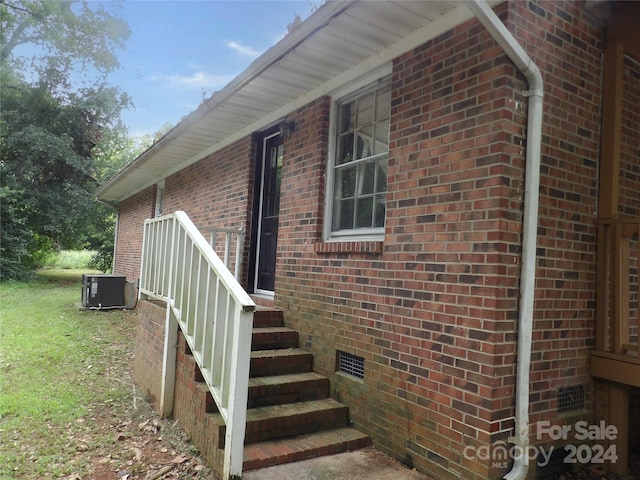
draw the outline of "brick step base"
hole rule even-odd
[[[244,450],[243,471],[254,470],[275,465],[294,462],[326,455],[330,455],[363,448],[370,444],[369,437],[351,428],[339,428],[302,435],[292,438],[255,443],[245,446]]]
[[[327,429],[332,429],[347,426],[349,421],[348,414],[348,407],[330,398],[325,399],[282,405],[276,405],[254,408],[247,410],[247,417],[245,439],[245,444],[300,435]]]
[[[329,379],[313,372],[313,354],[298,348],[298,333],[283,326],[283,312],[262,307],[255,311],[251,354],[243,469],[250,470],[363,448],[370,444],[369,437],[349,427],[349,408],[329,397],[330,388]],[[223,463],[226,427],[184,338],[180,333],[179,354],[182,367],[179,374],[181,389],[177,401],[184,405],[183,411],[190,411],[189,415],[182,415],[181,422],[202,454],[220,471]]]
[[[321,399],[329,397],[329,390],[330,386],[328,378],[313,372],[306,372],[283,375],[249,378],[248,404],[248,408],[252,408],[269,405],[284,404]]]

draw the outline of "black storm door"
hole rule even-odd
[[[258,293],[273,293],[275,285],[275,275],[277,244],[280,198],[283,152],[282,140],[278,133],[263,139],[262,158],[262,174],[260,180],[260,195],[256,252],[254,291]]]

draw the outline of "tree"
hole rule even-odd
[[[0,56],[2,93],[0,160],[0,279],[23,277],[32,266],[34,245],[48,239],[65,248],[79,248],[99,243],[96,233],[107,228],[100,223],[113,212],[95,202],[94,193],[100,180],[122,164],[121,156],[103,154],[109,138],[126,135],[126,130],[119,122],[120,111],[130,103],[128,96],[118,89],[107,85],[104,76],[118,65],[114,51],[128,35],[128,27],[120,20],[109,15],[102,7],[92,10],[86,2],[32,0],[14,1],[0,0],[0,11],[2,23]],[[87,72],[91,66],[103,76],[89,85],[72,91],[70,77],[73,72]],[[16,49],[28,43],[33,50],[30,58],[15,55]],[[30,83],[24,78],[35,77]],[[110,160],[119,164],[109,165]]]
[[[91,66],[104,75],[120,66],[114,50],[124,47],[124,43],[131,33],[128,25],[121,18],[115,17],[105,10],[104,6],[94,3],[65,0],[0,0],[0,15],[2,28],[0,32],[0,62],[4,67],[10,60],[18,70],[34,69],[42,79],[47,78],[57,85],[66,84],[70,72],[84,71]],[[19,58],[13,54],[19,46],[29,46],[28,53]]]

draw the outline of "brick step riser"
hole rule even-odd
[[[298,436],[299,435],[342,427],[348,426],[348,408],[346,407],[338,407],[329,411],[323,410],[295,415],[264,419],[253,421],[247,420],[245,438],[245,445],[258,442]]]
[[[276,311],[273,312],[269,311],[257,311],[254,313],[253,324],[253,328],[267,328],[284,327],[284,322],[282,312]]]
[[[294,348],[298,346],[298,334],[296,331],[262,332],[253,330],[252,339],[251,350],[254,351],[278,349]]]
[[[248,393],[248,408],[253,408],[270,405],[287,404],[328,398],[330,385],[329,380],[325,378],[321,380],[298,382],[292,382],[284,384],[264,386],[266,385],[250,386]]]
[[[313,364],[313,356],[310,354],[306,355],[297,355],[289,357],[270,357],[252,358],[250,362],[250,377],[257,377],[281,375],[310,372]]]

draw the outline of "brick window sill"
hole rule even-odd
[[[346,241],[344,242],[321,242],[316,244],[316,253],[323,254],[347,253],[366,254],[379,254],[383,253],[384,241]]]

